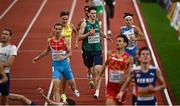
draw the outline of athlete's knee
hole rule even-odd
[[[96,74],[100,75],[99,74],[101,73],[102,69],[102,65],[96,65],[95,68]]]

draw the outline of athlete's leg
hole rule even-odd
[[[90,88],[93,88],[94,84],[93,79],[91,78],[94,76],[93,73],[94,68],[93,65],[93,57],[91,56],[91,52],[85,52],[83,49],[83,54],[82,55],[84,64],[88,69],[88,71],[87,76],[90,81],[89,84]],[[92,77],[91,77],[91,76],[92,76]]]
[[[68,83],[69,84],[71,89],[75,94],[75,96],[78,96],[76,97],[80,96],[79,92],[78,92],[74,78],[70,65],[68,62],[65,62],[63,72],[64,78]]]
[[[60,93],[60,87],[59,89],[61,81],[62,80],[57,79],[53,79],[53,86],[54,84],[53,90],[53,94],[55,101],[56,102],[60,102],[60,96],[59,91]]]
[[[2,105],[8,105],[8,99],[10,88],[10,78],[9,74],[6,73],[6,75],[8,79],[9,80],[4,83],[0,84],[0,89],[1,97]],[[1,75],[0,77],[1,79]]]
[[[12,93],[11,92],[8,98],[8,99],[12,100],[16,100],[23,103],[23,104],[30,105],[32,104],[32,101],[26,97],[22,95]]]
[[[95,68],[94,72],[95,70],[95,82],[96,90],[94,96],[96,99],[100,96],[99,95],[100,90],[99,92],[101,84],[101,79],[100,74],[102,69],[102,65],[96,65]]]
[[[100,51],[96,52],[93,53],[94,58],[93,62],[94,60],[94,66],[95,64],[94,69],[95,76],[94,74],[95,77],[95,81],[96,89],[94,96],[96,98],[98,98],[99,94],[100,87],[101,83],[101,79],[100,74],[102,70],[102,52]]]
[[[67,82],[64,77],[63,75],[62,78],[60,86],[61,86],[60,89],[61,93],[60,91],[61,94],[65,93],[65,89],[67,84]]]
[[[52,74],[53,88],[53,95],[55,102],[60,102],[60,84],[62,79],[61,75],[62,77],[61,70],[61,66],[62,68],[61,62],[53,62],[53,69]]]

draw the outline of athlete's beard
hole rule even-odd
[[[57,39],[61,37],[59,35],[60,33],[61,32],[56,32],[55,34],[55,38],[57,38]]]
[[[147,65],[149,63],[145,61],[146,62],[141,62],[142,65]]]

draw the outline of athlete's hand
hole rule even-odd
[[[105,38],[111,42],[113,42],[112,38],[108,37]]]
[[[154,93],[155,92],[154,87],[154,86],[150,84],[147,89],[147,92],[152,93]]]
[[[41,88],[37,88],[37,90],[38,90],[40,94],[44,94],[44,90]]]
[[[95,31],[93,28],[88,32],[90,32],[90,36],[94,36],[96,32]]]
[[[116,96],[116,100],[117,98],[119,102],[122,102],[123,97],[122,99],[123,95],[123,91],[119,91],[119,92]]]
[[[34,58],[33,57],[32,63],[35,63],[38,59],[39,61],[39,56],[38,56]]]

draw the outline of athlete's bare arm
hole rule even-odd
[[[49,47],[50,38],[48,38],[47,43],[47,48],[37,56],[34,58],[32,62],[35,63],[35,62],[43,57],[47,56],[50,52],[50,45]]]
[[[99,23],[100,29],[101,37],[105,38],[110,41],[112,42],[113,40],[108,36],[104,34],[101,28],[102,24],[102,22],[100,20]]]
[[[66,44],[67,52],[67,54],[65,58],[70,58],[72,55],[72,51],[69,43],[68,42],[64,43]]]
[[[119,102],[121,102],[123,98],[122,98],[124,93],[126,89],[130,83],[133,77],[133,72],[131,71],[129,71],[127,77],[127,78],[121,88],[119,92],[116,97],[116,100],[117,98]]]
[[[109,56],[111,55],[112,51],[108,51],[107,54],[107,59],[103,65],[102,70],[100,74],[101,77],[103,74],[104,73],[109,61],[108,60]]]
[[[76,28],[72,23],[71,26],[73,29],[73,31],[75,35],[75,48],[78,48],[78,33]]]
[[[0,66],[0,76],[3,78],[0,80],[0,84],[5,83],[8,79],[5,73],[4,68],[1,64]]]
[[[157,81],[160,83],[154,87],[155,86],[150,85],[147,90],[149,90],[146,92],[152,93],[165,89],[166,85],[165,86],[165,82],[162,75],[160,70],[158,69],[156,72]]]
[[[154,89],[155,92],[160,90],[165,89],[166,85],[161,72],[160,70],[155,71],[157,72],[156,76],[158,81],[159,81],[159,85],[157,85]]]
[[[41,95],[46,102],[50,105],[62,105],[65,104],[60,102],[58,103],[53,101],[45,96],[44,91],[42,88],[38,88],[38,90]]]
[[[124,83],[124,80],[125,82],[128,77],[128,75],[132,69],[133,61],[132,57],[129,57],[127,61],[129,61],[127,63],[126,70],[124,74],[123,78],[120,83]]]
[[[143,32],[142,32],[138,26],[135,26],[135,31],[137,38],[137,40],[145,40]]]

